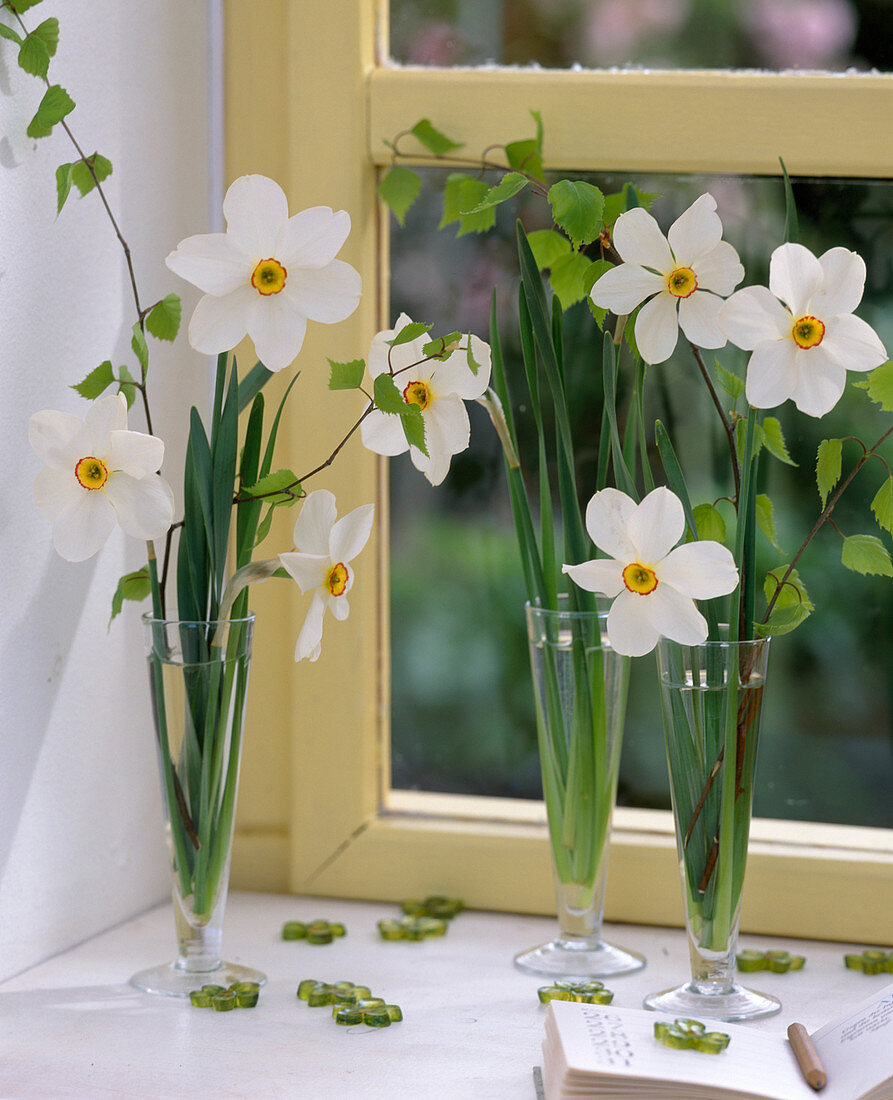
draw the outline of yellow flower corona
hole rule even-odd
[[[799,348],[806,349],[818,346],[822,342],[825,332],[825,324],[817,318],[809,315],[804,315],[794,322],[792,330],[793,339]]]
[[[631,592],[641,595],[647,595],[654,591],[658,584],[658,579],[654,570],[647,566],[637,562],[633,562],[625,567],[622,572],[622,577],[625,587]]]
[[[690,267],[677,267],[671,271],[667,277],[667,288],[672,297],[683,299],[689,298],[698,288],[698,282],[696,274]]]
[[[429,386],[423,381],[412,381],[403,389],[403,397],[406,404],[414,404],[423,410],[427,408],[431,401],[431,394]]]
[[[250,281],[252,286],[261,294],[265,296],[279,293],[284,288],[287,277],[287,269],[274,258],[267,258],[259,262],[253,270]]]
[[[75,467],[75,476],[79,484],[85,489],[92,491],[100,489],[104,486],[109,476],[109,471],[101,459],[94,456],[85,456],[78,461]]]
[[[346,567],[343,563],[339,562],[331,567],[326,576],[325,584],[332,596],[337,596],[343,595],[346,589],[349,575]]]

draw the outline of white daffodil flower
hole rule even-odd
[[[188,336],[193,348],[212,355],[235,347],[246,334],[252,338],[259,359],[269,371],[277,371],[289,365],[301,350],[308,320],[329,323],[341,322],[355,310],[361,294],[361,279],[355,268],[335,258],[350,232],[350,214],[323,206],[309,208],[289,218],[286,194],[273,180],[258,174],[238,177],[227,190],[223,205],[227,232],[198,235],[184,239],[165,261],[169,268],[204,292],[189,323]]]
[[[635,208],[619,216],[613,230],[613,244],[624,263],[603,274],[591,288],[592,302],[622,317],[644,302],[635,322],[635,338],[641,356],[651,365],[668,360],[675,348],[680,327],[688,340],[702,348],[721,348],[727,341],[716,320],[722,301],[745,276],[735,248],[721,239],[723,230],[714,198],[708,193],[701,195],[671,226],[665,238],[654,218],[642,208]]]
[[[791,398],[802,412],[818,418],[832,409],[844,391],[847,370],[868,371],[887,361],[887,351],[875,332],[867,323],[852,314],[862,299],[866,274],[865,262],[858,254],[838,246],[817,257],[802,245],[789,243],[776,248],[770,259],[769,287],[755,286],[736,291],[722,306],[718,321],[731,343],[751,353],[746,376],[746,398],[753,407],[772,408]]]
[[[626,656],[641,656],[651,651],[661,635],[685,645],[701,644],[707,637],[709,627],[693,601],[732,593],[738,583],[738,574],[731,551],[715,541],[697,541],[676,546],[685,529],[684,510],[678,497],[663,486],[651,492],[638,504],[629,496],[613,488],[602,489],[590,499],[586,512],[586,528],[595,545],[610,557],[561,567],[581,588],[613,598],[607,621],[608,640],[615,651]]]
[[[354,573],[350,563],[362,550],[370,536],[374,514],[374,504],[362,505],[338,520],[335,496],[327,490],[316,490],[308,495],[295,524],[293,538],[297,551],[279,554],[279,561],[298,584],[303,593],[312,592],[312,601],[298,638],[295,653],[296,662],[306,658],[316,661],[320,655],[325,612],[328,608],[337,620],[345,620],[350,612],[347,596],[354,583]]]
[[[412,461],[433,486],[440,484],[448,472],[452,456],[466,450],[470,439],[470,424],[464,401],[478,399],[487,391],[491,370],[490,346],[476,336],[464,337],[460,346],[445,359],[426,359],[423,348],[430,338],[424,336],[392,348],[387,343],[412,321],[401,313],[395,329],[380,332],[373,338],[368,359],[369,372],[373,379],[390,369],[406,403],[420,407],[424,425],[427,455],[407,442],[400,415],[373,409],[361,424],[361,440],[368,449],[381,455],[394,456],[409,450]],[[469,362],[468,340],[475,365],[476,374]]]
[[[169,486],[158,474],[165,453],[162,439],[127,429],[127,404],[121,394],[108,396],[94,402],[83,420],[66,412],[44,410],[30,417],[29,442],[45,464],[34,481],[34,499],[53,526],[53,543],[60,556],[70,561],[83,561],[101,549],[117,523],[129,535],[146,541],[161,538],[173,521],[173,495]]]

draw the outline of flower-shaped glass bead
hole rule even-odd
[[[654,1027],[655,1039],[671,1049],[688,1049],[711,1054],[719,1054],[729,1046],[730,1036],[722,1032],[707,1032],[704,1023],[690,1018],[678,1018],[671,1024],[664,1022],[655,1022]]]
[[[377,925],[381,938],[386,941],[395,941],[399,940],[420,941],[426,938],[442,936],[446,933],[448,925],[447,920],[441,918],[428,916],[405,916],[399,919],[391,918],[384,918],[378,921]]]
[[[295,940],[302,939],[311,944],[330,944],[334,939],[346,936],[346,927],[340,922],[331,922],[327,920],[319,919],[307,923],[296,921],[288,921],[284,923],[281,934],[283,940]]]
[[[845,954],[844,959],[846,968],[860,970],[865,974],[870,975],[882,973],[893,973],[893,952],[887,952],[876,949],[868,949],[858,953]]]
[[[805,956],[795,955],[783,950],[768,950],[763,952],[755,950],[743,950],[737,954],[736,961],[738,969],[743,972],[754,972],[766,970],[776,973],[783,973],[802,969],[805,964]]]
[[[404,914],[417,917],[424,916],[450,920],[464,909],[464,903],[461,899],[448,897],[440,895],[430,895],[422,901],[411,899],[401,902],[401,908]]]
[[[611,1003],[614,995],[612,991],[606,989],[601,981],[594,979],[580,981],[560,980],[549,986],[539,987],[538,996],[541,1003],[547,1003],[553,1000],[562,1000],[582,1003],[606,1005]]]

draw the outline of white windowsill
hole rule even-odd
[[[417,943],[385,943],[379,939],[375,921],[398,912],[391,904],[239,893],[229,899],[224,941],[226,958],[263,969],[270,978],[255,1009],[220,1013],[195,1008],[178,1000],[139,994],[126,983],[131,972],[172,957],[173,923],[169,905],[154,909],[0,985],[0,1096],[21,1099],[121,1097],[181,1100],[184,1095],[334,1100],[400,1100],[427,1095],[447,1100],[534,1100],[532,1067],[539,1063],[544,1011],[535,994],[542,981],[515,970],[512,955],[554,935],[554,919],[471,911],[458,915],[445,937]],[[807,955],[805,970],[787,975],[756,974],[750,984],[782,998],[782,1014],[752,1026],[782,1034],[790,1021],[799,1019],[811,1030],[849,1004],[855,1004],[885,983],[885,976],[869,977],[843,967],[844,951],[871,945],[846,945],[745,936],[740,947],[781,947]],[[687,948],[680,930],[627,925],[607,927],[605,938],[645,953],[649,963],[642,972],[606,981],[620,1007],[640,1007],[643,995],[683,980],[688,974]],[[303,978],[364,983],[403,1009],[405,1021],[386,1029],[336,1026],[328,1008],[312,1009],[295,997],[297,982]],[[320,917],[344,922],[348,935],[324,947],[280,940],[280,928],[287,919],[309,920]]]

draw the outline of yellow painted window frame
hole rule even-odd
[[[342,255],[364,275],[364,299],[353,319],[337,327],[312,326],[297,366],[302,370],[282,440],[288,465],[323,454],[355,410],[345,395],[326,392],[327,360],[364,356],[371,334],[387,325],[387,222],[375,199],[376,178],[389,159],[383,142],[424,116],[473,150],[530,132],[530,107],[543,113],[550,167],[579,170],[775,173],[780,153],[794,175],[888,177],[893,136],[893,77],[707,72],[629,73],[399,69],[381,64],[381,43],[386,41],[386,5],[376,0],[269,0],[258,6],[226,0],[227,70],[227,176],[263,171],[284,183],[293,209],[321,203],[350,210],[353,232]],[[342,511],[377,498],[377,535],[360,560],[348,624],[327,623],[320,662],[293,666],[290,656],[305,607],[294,590],[272,582],[254,592],[259,623],[233,878],[237,886],[389,900],[435,891],[461,895],[473,906],[527,912],[555,911],[542,803],[390,790],[388,717],[387,497],[384,464],[353,441],[323,483],[336,493]],[[751,931],[890,944],[893,900],[893,832],[886,830],[759,820],[754,823],[742,922]],[[681,922],[681,897],[670,813],[620,809],[615,816],[606,912],[609,919],[666,924]],[[274,535],[277,545],[287,544],[292,518],[283,517]]]

